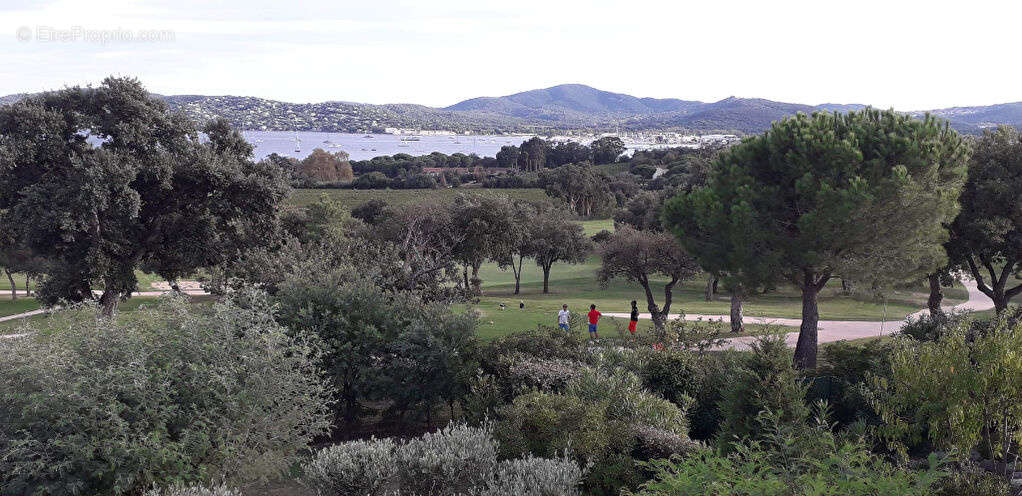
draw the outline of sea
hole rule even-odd
[[[403,153],[415,156],[439,152],[450,155],[455,153],[474,154],[483,157],[493,157],[505,145],[519,145],[531,137],[518,135],[426,135],[416,136],[385,134],[362,134],[315,132],[251,131],[242,131],[243,135],[249,143],[253,145],[256,160],[263,159],[272,153],[300,159],[309,155],[314,149],[319,148],[329,152],[343,151],[347,153],[351,160],[364,160],[379,156]]]

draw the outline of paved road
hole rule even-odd
[[[820,343],[863,338],[892,334],[900,329],[902,321],[881,322],[877,321],[827,321],[821,320],[819,324],[818,339]],[[993,302],[977,288],[975,281],[961,281],[968,291],[969,299],[965,302],[946,309],[979,311],[993,308]],[[801,319],[758,317],[745,317],[743,321],[747,324],[768,324],[795,327],[801,326]],[[727,347],[738,349],[746,349],[757,337],[749,336],[729,339]],[[707,315],[693,314],[684,316],[686,320],[718,320],[730,323],[729,315]],[[785,338],[789,346],[795,347],[799,332],[786,333]],[[605,313],[604,315],[629,319],[628,313]],[[929,314],[928,310],[924,309],[912,314],[906,318],[916,318],[921,315]],[[640,318],[650,319],[649,313],[640,314]],[[670,319],[678,318],[678,314],[669,314]]]

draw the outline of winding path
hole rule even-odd
[[[839,321],[819,320],[818,339],[819,343],[858,339],[892,334],[900,329],[901,321]],[[979,311],[994,308],[993,302],[977,288],[976,283],[970,280],[963,280],[962,283],[968,291],[968,300],[958,305],[943,307],[947,309]],[[748,324],[764,324],[797,327],[801,326],[801,319],[761,317],[746,316],[743,321]],[[728,339],[726,348],[745,349],[758,337],[754,336],[744,336]],[[730,323],[729,315],[707,315],[693,314],[684,316],[686,320],[717,320]],[[786,333],[785,338],[789,346],[795,347],[799,332]],[[926,308],[907,316],[906,320],[930,313]],[[629,313],[604,313],[607,316],[629,319]],[[642,313],[639,318],[651,319],[650,313]],[[669,314],[669,319],[676,319],[678,314]]]
[[[819,322],[818,343],[865,338],[892,334],[900,328],[901,321],[882,322],[872,321],[834,321],[822,320]],[[968,292],[968,300],[955,306],[945,307],[949,309],[979,311],[990,309],[994,306],[991,300],[978,289],[974,280],[961,281]],[[797,327],[801,326],[801,319],[761,317],[748,316],[744,318],[745,323],[774,325]],[[738,349],[746,349],[756,336],[743,336],[729,339],[726,347]],[[685,319],[690,321],[703,320],[718,320],[730,323],[730,316],[724,315],[685,314]],[[29,317],[49,311],[42,309],[0,318],[1,322]],[[785,338],[789,346],[795,346],[799,332],[786,333]],[[134,292],[134,296],[161,296],[169,291]],[[201,295],[208,294],[200,289],[184,289],[185,293],[191,295]],[[607,312],[606,316],[629,319],[629,313],[615,313]],[[928,314],[928,310],[924,309],[909,315],[906,319]],[[22,337],[27,334],[14,334],[0,335],[0,339]],[[639,318],[646,319],[651,318],[649,313],[642,313]],[[669,314],[670,319],[678,318],[678,314]]]

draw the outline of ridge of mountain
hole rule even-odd
[[[781,102],[758,98],[729,97],[716,102],[705,102],[668,98],[646,98],[600,90],[581,84],[566,84],[499,97],[476,97],[442,108],[411,104],[388,104],[380,105],[340,101],[313,103],[292,103],[253,97],[226,95],[153,95],[166,102],[169,107],[201,122],[222,116],[239,129],[289,131],[293,130],[361,133],[396,128],[482,133],[505,133],[520,132],[539,133],[575,130],[610,131],[671,130],[685,132],[757,133],[767,129],[771,123],[799,112],[829,111],[844,112],[862,109],[867,105],[830,103],[811,105]],[[955,107],[906,113],[917,117],[928,113],[948,120],[955,129],[970,133],[979,133],[985,128],[1003,124],[1022,127],[1022,101],[985,106]],[[0,95],[0,105],[14,103],[32,94]]]

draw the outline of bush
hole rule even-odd
[[[495,432],[504,456],[533,455],[549,457],[568,451],[580,465],[591,466],[583,484],[587,494],[617,494],[622,487],[634,487],[642,481],[642,475],[635,465],[635,456],[682,452],[688,440],[684,405],[680,407],[643,389],[639,377],[619,366],[604,368],[584,367],[576,379],[569,381],[561,394],[534,392],[517,397],[514,402],[498,411],[499,420]],[[600,358],[605,364],[627,358],[609,352]]]
[[[1014,459],[1013,448],[1022,442],[1022,363],[1018,354],[1022,346],[1022,324],[1006,317],[980,327],[966,322],[947,330],[934,342],[902,338],[896,341],[891,358],[891,377],[871,377],[870,405],[878,411],[884,423],[878,428],[881,435],[903,454],[913,447],[928,441],[940,449],[969,454],[974,449],[988,460]]]
[[[242,496],[242,493],[236,489],[221,485],[219,486],[176,486],[164,489],[154,489],[145,493],[145,496]]]
[[[808,417],[808,408],[805,403],[807,388],[800,374],[793,366],[793,356],[782,335],[763,338],[752,344],[752,352],[747,363],[748,368],[731,378],[726,388],[720,407],[723,422],[718,438],[722,446],[726,447],[737,439],[760,435],[764,431],[757,414],[765,410],[777,412],[787,421]]]
[[[589,404],[574,396],[536,392],[517,397],[512,404],[501,409],[499,413],[500,420],[495,429],[495,436],[500,442],[502,457],[512,457],[530,454],[550,458],[569,450],[581,465],[598,459],[608,453],[612,442],[620,441],[624,437],[623,426],[606,422],[606,403]]]
[[[969,312],[954,311],[941,315],[935,315],[925,314],[915,318],[911,318],[907,319],[900,329],[900,333],[920,341],[935,341],[949,329],[955,328],[964,323],[971,321],[971,316]]]
[[[382,494],[397,478],[397,468],[393,462],[394,443],[388,439],[369,439],[338,444],[321,450],[315,458],[305,466],[303,481],[319,494],[326,495],[367,494],[371,495]]]
[[[568,458],[553,459],[530,457],[501,462],[498,466],[493,483],[480,496],[580,496],[578,486],[584,474],[577,464]]]
[[[393,402],[393,410],[402,412],[414,409],[429,415],[438,403],[452,403],[468,392],[469,384],[479,366],[476,361],[475,320],[472,315],[453,314],[447,306],[424,303],[418,296],[405,292],[391,293],[343,270],[291,278],[276,295],[280,322],[297,331],[317,335],[325,346],[321,364],[336,390],[338,413],[347,420],[358,418],[364,400],[387,400]]]
[[[573,333],[566,333],[558,328],[542,327],[537,329],[523,332],[514,333],[491,341],[482,351],[481,365],[486,373],[497,373],[500,369],[501,356],[515,354],[528,355],[542,359],[557,359],[577,361],[584,361],[586,356],[584,343],[580,337]]]
[[[863,387],[870,376],[888,377],[890,373],[890,356],[892,349],[890,345],[882,342],[872,342],[861,344],[838,341],[821,349],[822,360],[812,375],[808,397],[808,403],[823,400],[833,407],[835,420],[841,425],[847,425],[860,420],[872,425],[880,421],[875,412],[869,405]]]
[[[938,482],[933,496],[1014,496],[1012,487],[1007,478],[986,472],[978,467],[967,465],[959,470],[953,471],[946,477]]]
[[[47,321],[48,332],[35,339],[3,340],[0,344],[0,438],[0,484],[6,494],[137,494],[156,485],[205,483],[215,474],[230,481],[274,476],[285,470],[314,437],[325,432],[329,424],[328,393],[312,349],[300,336],[290,337],[273,319],[266,297],[250,294],[251,309],[243,309],[229,303],[217,304],[211,312],[198,312],[182,299],[167,298],[154,307],[112,318],[100,318],[94,307],[80,307],[59,313]]]
[[[917,496],[930,495],[935,484],[944,474],[938,470],[938,460],[931,456],[927,470],[915,472],[898,468],[871,454],[859,440],[839,438],[831,432],[825,404],[820,403],[815,422],[809,423],[806,418],[799,418],[794,422],[782,418],[781,414],[767,410],[757,415],[757,421],[763,428],[758,440],[746,439],[731,446],[731,454],[725,454],[723,450],[705,450],[688,457],[656,460],[642,465],[655,472],[655,479],[642,485],[636,496],[692,496],[710,494],[717,496],[781,495],[790,496],[820,496],[826,494],[846,496],[869,496],[884,495]]]
[[[538,496],[577,495],[582,472],[576,463],[566,458],[543,459],[532,457],[497,462],[498,446],[487,428],[472,428],[453,424],[444,429],[400,444],[387,440],[375,440],[350,442],[321,450],[307,467],[303,483],[325,496],[358,494],[370,496],[394,495],[425,496],[471,495],[486,496],[534,495]]]
[[[415,438],[400,446],[395,452],[394,463],[399,469],[402,490],[412,494],[451,495],[463,494],[478,489],[492,479],[497,463],[497,443],[492,439],[488,430],[463,426],[452,425],[440,431]]]

